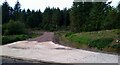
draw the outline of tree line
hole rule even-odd
[[[11,21],[18,22],[18,21],[23,24],[24,24],[26,28],[30,28],[31,29],[35,28],[35,29],[51,31],[65,30],[69,30],[73,32],[91,31],[105,30],[112,29],[119,29],[120,27],[120,5],[119,3],[117,7],[114,7],[110,6],[111,2],[73,2],[73,3],[72,7],[68,9],[66,8],[65,8],[62,10],[61,10],[58,8],[54,8],[46,7],[43,13],[42,11],[41,13],[40,9],[36,11],[34,10],[26,9],[28,10],[23,9],[22,11],[21,6],[21,4],[17,1],[13,9],[11,6],[10,7],[7,1],[5,1],[2,5],[2,23],[4,27],[3,28],[3,32],[5,28],[5,25]],[[4,31],[3,33],[5,33]]]

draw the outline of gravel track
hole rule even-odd
[[[66,60],[67,58],[66,62],[68,62],[67,60],[69,60],[70,64],[57,63],[47,62],[32,60],[29,60],[14,58],[4,56],[4,53],[2,57],[2,62],[3,64],[1,65],[10,65],[8,64],[6,63],[16,63],[14,64],[10,64],[13,65],[23,65],[23,64],[20,63],[27,63],[27,64],[24,64],[26,65],[30,65],[32,64],[28,64],[29,63],[35,63],[33,64],[32,65],[86,65],[84,64],[71,64],[72,61],[74,63],[82,61],[84,62],[88,61],[88,62],[90,61],[95,62],[93,61],[100,62],[107,62],[107,61],[109,62],[107,63],[112,62],[116,63],[117,56],[108,54],[98,53],[87,51],[76,49],[70,50],[72,49],[68,50],[64,49],[65,47],[61,45],[55,44],[54,45],[55,42],[56,40],[55,39],[54,32],[43,32],[43,35],[40,36],[36,38],[32,39],[28,39],[26,43],[26,40],[24,43],[24,41],[19,43],[7,45],[4,45],[2,49],[5,50],[5,55],[9,56],[9,55],[13,56],[17,55],[15,56],[21,56],[21,53],[24,58],[27,57],[31,58],[31,56],[39,59],[42,59],[40,58],[49,60],[51,59],[56,61],[65,62],[65,58]],[[32,49],[27,49],[25,48],[29,47]],[[36,50],[37,48],[42,49],[40,50]],[[85,64],[87,65],[92,65],[94,64]],[[32,41],[37,41],[37,43],[35,42]],[[104,64],[106,65],[108,65],[108,64]],[[52,42],[51,42],[48,41],[52,41]],[[45,51],[50,51],[48,52]],[[105,61],[102,60],[104,59]],[[54,43],[51,43],[53,42],[54,42]],[[13,45],[13,49],[12,47]],[[105,65],[103,64],[101,64],[103,65]],[[113,65],[115,64],[111,64]],[[36,49],[33,49],[34,48]],[[16,55],[13,55],[14,54]],[[110,64],[109,65],[112,65]]]
[[[34,41],[43,42],[50,41],[54,41],[54,32],[43,32],[43,35],[42,35],[38,37],[33,39],[29,39],[28,41]]]
[[[50,41],[54,41],[54,33],[52,32],[43,32],[43,35],[40,36],[36,38],[26,40],[29,41],[34,41],[43,42]],[[12,58],[4,56],[0,58],[2,58],[2,63],[31,63],[31,61],[20,59]],[[49,65],[47,64],[52,65],[57,65],[52,63],[38,62],[40,63],[36,64],[36,65],[40,64],[38,65]],[[61,64],[56,64],[59,65],[63,65]],[[32,64],[34,62],[33,60]]]

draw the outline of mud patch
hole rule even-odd
[[[53,49],[62,50],[71,50],[73,49],[67,48],[55,48]]]
[[[9,48],[20,49],[31,49],[28,47],[24,48],[22,47],[11,47]]]

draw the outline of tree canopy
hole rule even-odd
[[[111,6],[110,7],[111,2],[79,2],[73,2],[73,3],[72,7],[68,9],[66,8],[65,8],[62,10],[61,10],[58,8],[54,8],[46,7],[46,8],[43,13],[42,11],[41,13],[40,9],[36,11],[34,10],[26,9],[28,10],[23,9],[22,11],[21,6],[21,4],[17,1],[13,9],[6,1],[2,4],[2,21],[3,25],[9,23],[10,20],[13,20],[14,22],[19,21],[25,24],[25,27],[30,28],[36,28],[42,30],[52,31],[63,30],[69,30],[73,32],[91,31],[103,30],[110,29],[119,29],[120,27],[120,3],[116,8]]]

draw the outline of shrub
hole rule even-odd
[[[75,33],[72,32],[68,32],[70,33],[65,34],[65,37],[69,37],[71,35]]]
[[[111,45],[110,47],[115,49],[118,54],[120,54],[120,44],[113,44],[115,45]]]
[[[29,38],[29,36],[27,35],[8,35],[6,36],[2,36],[2,44],[5,44],[14,42],[24,40]]]
[[[115,44],[110,47],[117,49],[119,48],[120,50],[120,44]]]
[[[97,39],[91,40],[89,44],[87,44],[91,47],[94,47],[101,50],[106,47],[109,46],[110,42],[111,44],[113,40],[112,38],[99,38],[101,39]]]
[[[22,23],[18,21],[14,21],[10,20],[10,22],[6,24],[4,28],[2,29],[5,29],[4,32],[6,35],[10,35],[19,34],[25,34],[26,32],[25,25]]]

